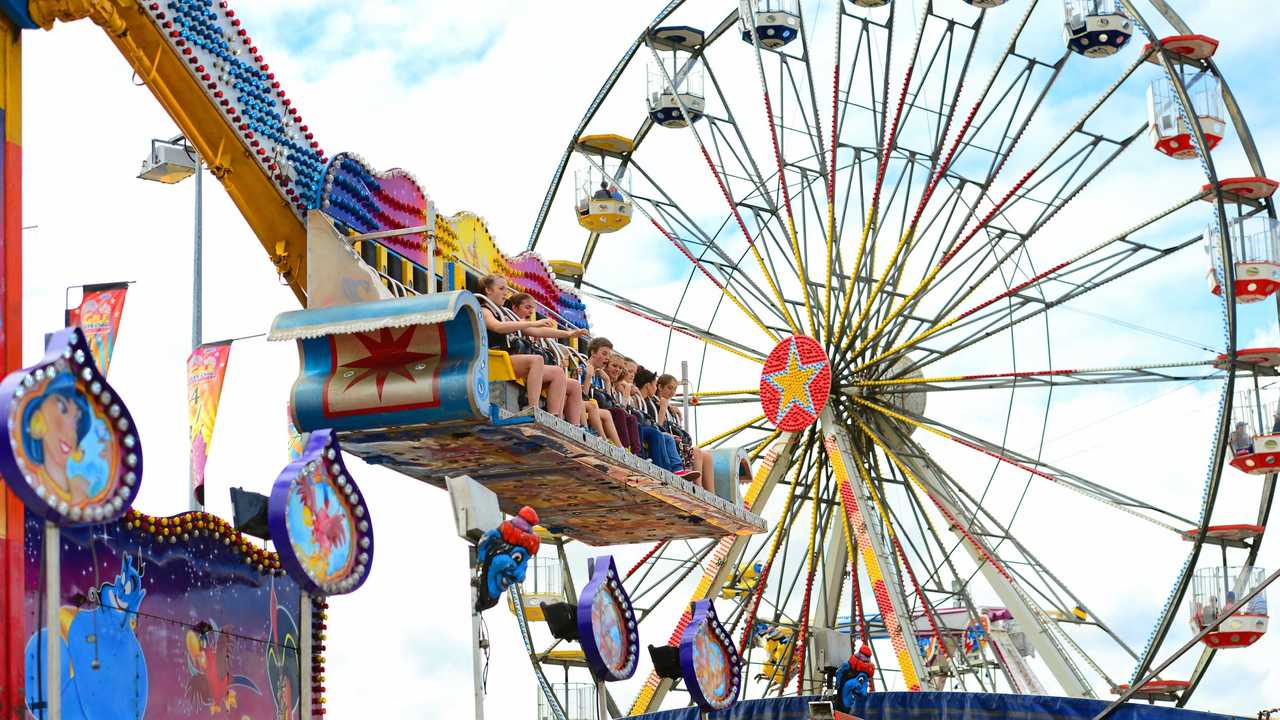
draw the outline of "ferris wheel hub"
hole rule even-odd
[[[782,340],[771,352],[763,365],[760,383],[760,401],[765,415],[780,431],[794,432],[808,427],[817,421],[829,398],[832,381],[831,367],[825,349],[815,340],[809,336],[795,335]]]

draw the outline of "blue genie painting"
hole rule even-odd
[[[59,617],[61,632],[54,638],[43,628],[29,639],[25,653],[25,682],[27,706],[39,720],[44,720],[43,701],[47,684],[43,674],[50,642],[59,644],[61,669],[61,717],[65,720],[96,718],[141,718],[145,713],[148,694],[147,663],[136,635],[138,612],[146,592],[142,585],[142,574],[127,554],[115,579],[90,590],[87,604],[82,608],[63,607]],[[127,682],[134,692],[120,692]]]
[[[0,442],[0,471],[28,508],[45,519],[60,525],[99,523],[117,518],[131,505],[141,479],[141,447],[129,411],[98,371],[79,328],[69,328],[52,335],[46,356],[39,364],[11,374],[0,385],[0,415],[7,427],[8,443]]]

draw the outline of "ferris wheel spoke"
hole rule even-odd
[[[647,605],[640,605],[642,611],[638,621],[643,621],[653,609],[694,570],[699,568],[701,562],[714,546],[714,542],[708,542],[705,546],[679,559],[666,557],[670,544],[661,548],[648,566],[649,570],[637,582],[633,590],[628,591],[633,602],[639,604],[644,600],[652,598]],[[651,579],[649,576],[653,568],[657,568],[662,563],[670,566],[665,572]]]
[[[999,534],[983,533],[987,536],[998,538],[1000,544],[1007,544],[1013,547],[1021,559],[1013,563],[1014,568],[1019,566],[1027,568],[1034,573],[1034,579],[1019,568],[1016,573],[1034,587],[1043,586],[1039,593],[1065,615],[1073,607],[1080,607],[1092,621],[1054,619],[1053,628],[1105,680],[1114,687],[1114,683],[1109,677],[1075,642],[1061,627],[1062,623],[1093,625],[1101,629],[1127,654],[1136,659],[1138,654],[1106,623],[1084,604],[1083,600],[1064,583],[1019,540],[1009,529],[1008,524],[1001,522],[983,503],[975,499],[940,467],[912,440],[899,430],[893,430],[903,442],[915,447],[937,474],[946,479],[958,497],[967,502],[970,508],[970,517],[975,518],[980,514],[997,529]]]
[[[682,243],[657,220],[653,213],[646,209],[643,204],[633,203],[634,207],[674,246],[684,254],[687,260],[700,272],[751,321],[775,343],[778,339],[777,335],[767,327],[757,314],[748,309],[736,295],[710,272],[698,259],[694,257]],[[602,165],[593,158],[585,157],[588,163],[603,175],[605,171]],[[620,193],[630,199],[634,198],[629,191],[619,188]]]
[[[619,309],[668,329],[755,363],[763,363],[765,356],[757,350],[686,322],[638,302],[629,299],[588,282],[584,281],[582,285],[587,295]]]
[[[1187,528],[1194,525],[1194,521],[1167,510],[1088,480],[1038,459],[955,428],[935,419],[915,416],[899,409],[887,407],[856,397],[855,403],[906,425],[924,430],[1027,472],[1031,475],[1070,489],[1079,494],[1179,535]],[[1139,511],[1149,511],[1181,523],[1181,528]]]
[[[1115,147],[1101,162],[1088,169],[1082,180],[1073,184],[1103,140],[1084,144],[1035,183],[1029,184],[1025,190],[1015,195],[992,219],[986,229],[992,228],[998,218],[1008,219],[1008,213],[1022,201],[1027,200],[1042,206],[1041,214],[1033,220],[1027,231],[1019,232],[1010,224],[997,230],[1002,237],[1013,237],[1015,241],[1004,254],[1000,262],[993,263],[985,270],[979,283],[987,279],[1015,254],[1024,252],[1028,243],[1063,207],[1080,193],[1144,132],[1145,125],[1123,139],[1105,139]],[[968,264],[970,277],[982,270],[984,262],[994,256],[993,247],[980,247],[952,265],[948,272],[939,277],[944,282],[954,274],[964,271]],[[943,306],[943,313],[949,313],[968,296],[961,293],[971,292],[977,286],[966,282],[958,284],[952,296]],[[1065,175],[1048,200],[1034,199],[1032,193],[1040,186],[1059,174]],[[906,322],[900,322],[895,331],[889,335],[889,342],[893,343],[905,328]],[[1164,216],[1148,219],[1147,225]],[[1169,211],[1182,208],[1190,201]]]
[[[967,135],[979,109],[985,101],[1000,67],[1010,55],[1031,11],[1030,7],[997,65],[997,70],[980,95],[957,133],[951,147],[946,156],[942,158],[942,146],[950,131],[971,58],[982,23],[982,15],[974,26],[959,25],[971,31],[960,73],[948,103],[946,90],[951,63],[944,64],[943,92],[939,92],[939,105],[937,109],[928,108],[923,111],[933,113],[939,119],[933,137],[933,146],[927,153],[919,153],[929,158],[929,182],[924,188],[912,220],[902,224],[903,234],[884,272],[888,273],[898,261],[904,247],[909,251],[900,258],[904,269],[912,247],[923,245],[936,248],[936,243],[921,242],[917,235],[920,220],[940,182],[949,177],[951,166]],[[921,36],[930,17],[937,17],[946,24],[946,33],[951,34],[957,25],[953,20],[932,13],[931,6],[926,11],[926,16],[920,27]],[[880,323],[877,330],[862,338],[862,348],[873,341],[886,324],[902,311],[889,313]],[[855,328],[861,328],[872,300],[878,295],[877,287],[882,287],[884,283],[878,282],[871,292],[871,297],[864,311],[854,323]],[[929,72],[933,62],[932,58],[914,94],[918,98],[929,79]],[[846,350],[857,334],[850,333],[843,346]],[[907,168],[913,167],[911,161],[918,154],[912,151],[908,156]],[[908,116],[911,109],[918,106],[914,101],[908,105]],[[907,201],[904,196],[903,209],[905,214]],[[917,39],[916,56],[919,50],[919,35]],[[909,77],[908,84],[904,86],[904,98],[909,84]],[[940,43],[935,55],[942,49]]]
[[[952,243],[938,263],[927,273],[909,299],[898,304],[890,315],[890,321],[917,300],[947,265],[958,256],[973,238],[997,218],[1005,216],[1007,210],[1029,194],[1024,189],[1034,178],[1036,186],[1043,181],[1039,174],[1047,167],[1052,168],[1046,177],[1053,177],[1057,167],[1049,164],[1063,149],[1069,149],[1070,142],[1078,136],[1085,138],[1086,144],[1102,142],[1102,136],[1084,131],[1085,125],[1144,61],[1140,57],[1121,75],[1051,149],[1031,166],[1030,170],[1011,186],[1001,199],[993,203],[987,214],[956,242]],[[972,205],[974,215],[1009,156],[1059,73],[1055,70],[1008,147],[1009,153],[994,166],[991,174],[983,185],[978,201]],[[1117,142],[1120,147],[1102,164],[1103,169],[1136,137],[1137,132]],[[882,323],[852,354],[859,355],[884,329],[887,323]],[[1096,169],[1087,175],[1085,181],[1074,187],[1067,197],[1075,197],[1101,169]],[[1060,199],[1063,193],[1060,189],[1053,198]],[[1045,222],[1051,215],[1042,215]],[[963,139],[965,133],[961,132],[958,138]]]
[[[856,380],[852,387],[875,388],[893,388],[893,393],[944,392],[971,390],[1010,389],[1021,387],[1070,387],[1080,385],[1100,385],[1160,382],[1183,383],[1220,379],[1222,375],[1218,369],[1206,374],[1170,374],[1168,370],[1214,366],[1216,358],[1198,360],[1091,368],[1034,370],[931,377],[905,377]]]
[[[898,145],[898,136],[904,108],[914,72],[915,60],[919,55],[924,32],[925,23],[920,23],[909,55],[911,59],[905,71],[901,88],[891,122],[877,136],[882,139],[882,147],[878,155],[877,171],[852,273],[855,278],[860,276],[864,256],[873,264],[875,254],[873,241],[871,252],[866,252],[868,238],[877,228],[881,192],[888,167]],[[856,321],[846,326],[855,283],[849,285],[843,298],[837,328],[847,342],[861,326],[866,315],[884,283],[879,279],[872,287]],[[886,53],[885,82],[880,105],[887,110],[889,83],[889,71],[888,64],[891,59],[890,46]],[[891,5],[890,27],[896,16],[896,6]],[[874,275],[873,268],[868,267],[867,275]],[[843,337],[838,334],[837,342]],[[888,37],[892,37],[891,27]]]
[[[800,247],[787,177],[782,147],[763,61],[759,33],[752,32],[751,36],[757,69],[777,172],[786,218],[788,235],[804,302],[804,314],[807,319],[810,336],[816,335],[817,316],[813,307],[804,255]],[[752,15],[748,0],[739,0],[740,15]],[[785,72],[789,69],[785,56],[779,55],[780,71]],[[815,145],[814,150],[820,162],[824,162],[824,153]],[[814,106],[814,125],[818,124],[816,102]],[[802,115],[807,129],[810,120]],[[805,132],[812,139],[816,139],[813,132]],[[804,34],[803,22],[801,22],[801,38]],[[779,108],[780,112],[785,110],[785,97],[784,106]],[[798,329],[793,326],[793,330],[799,335]],[[816,138],[819,146],[822,138]]]
[[[1091,685],[1077,665],[1068,645],[1093,668],[1105,678],[1106,674],[1061,630],[993,551],[984,536],[990,534],[977,522],[976,515],[970,513],[968,522],[961,520],[966,514],[952,489],[939,483],[946,481],[939,474],[940,470],[919,445],[899,433],[894,439],[897,446],[907,448],[907,453],[892,449],[884,438],[895,434],[895,428],[879,423],[880,431],[874,430],[854,415],[854,422],[908,478],[913,486],[927,497],[955,532],[964,538],[963,546],[978,564],[980,571],[1022,628],[1042,628],[1041,633],[1031,632],[1030,637],[1057,680],[1069,694],[1094,698]],[[981,513],[986,510],[979,504],[976,509]]]
[[[1045,270],[972,307],[857,365],[852,371],[858,373],[937,335],[963,330],[968,333],[943,350],[911,366],[907,371],[921,368],[1065,303],[1198,243],[1203,236],[1196,236],[1168,247],[1159,248],[1129,239],[1132,234],[1194,202],[1197,197],[1180,203],[1147,221]],[[1013,308],[992,307],[1001,301],[1009,301]],[[965,300],[972,291],[966,291],[960,298]],[[1059,288],[1061,292],[1045,293]]]
[[[763,275],[770,286],[780,312],[793,332],[797,332],[795,323],[772,276],[766,267],[733,199],[728,186],[714,162],[701,135],[697,130],[696,123],[689,122],[687,128],[693,136],[699,149],[743,235]],[[662,75],[666,87],[670,89],[683,117],[692,117],[684,101],[675,90],[678,86],[671,76],[654,47],[650,46],[650,51]],[[765,331],[777,342],[777,335],[771,331]]]
[[[742,271],[741,258],[734,259],[715,241],[728,221],[727,217],[715,233],[709,233],[700,227],[696,220],[666,192],[660,184],[637,162],[632,166],[661,195],[662,201],[637,194],[632,196],[638,201],[643,201],[652,207],[654,212],[662,217],[668,227],[678,226],[686,229],[690,234],[698,239],[696,243],[714,254],[716,259],[708,260],[699,252],[695,261],[694,254],[688,249],[688,242],[681,238],[672,239],[672,243],[706,274],[705,267],[714,267],[718,269],[720,282],[730,286],[738,285],[744,297],[753,296],[760,306],[752,312],[758,319],[770,315],[781,321],[786,319],[768,298],[765,292],[749,274]],[[772,325],[765,323],[768,328],[773,329]]]
[[[1028,320],[1039,317],[1052,309],[1193,245],[1199,243],[1197,237],[1179,245],[1150,254],[1142,254],[1145,247],[1133,246],[1063,272],[1055,271],[1036,281],[1015,286],[1015,291],[1002,293],[1008,307],[984,307],[980,313],[955,318],[958,322],[948,326],[940,333],[962,332],[954,342],[930,356],[903,368],[903,372],[914,371],[1002,333]],[[866,362],[865,367],[889,357],[888,351]],[[1034,293],[1022,291],[1032,289]]]

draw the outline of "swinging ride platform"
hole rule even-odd
[[[495,492],[504,511],[513,514],[525,505],[538,508],[543,527],[594,546],[652,541],[754,534],[766,530],[764,519],[745,510],[735,497],[720,497],[539,409],[516,412],[507,389],[484,343],[479,304],[466,290],[283,313],[275,320],[270,339],[298,341],[302,363],[292,394],[293,417],[300,431],[331,427],[338,431],[344,450],[365,460],[442,488],[449,476],[468,475]]]

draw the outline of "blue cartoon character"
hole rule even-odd
[[[185,633],[184,646],[187,668],[190,675],[187,684],[187,695],[199,708],[207,708],[210,715],[236,710],[238,702],[236,687],[244,687],[260,695],[260,691],[250,678],[231,673],[231,643],[229,637],[213,621],[206,621]]]
[[[44,628],[32,636],[25,651],[26,701],[30,713],[38,720],[44,720],[47,685],[45,675],[49,642],[58,642],[60,653],[60,695],[63,720],[135,720],[144,717],[148,693],[147,663],[135,633],[139,608],[146,593],[142,586],[142,573],[134,566],[132,558],[126,555],[114,580],[90,591],[89,601],[83,608],[63,607],[60,613],[60,635],[52,639]]]
[[[979,621],[968,626],[965,633],[963,647],[965,654],[970,655],[980,652],[981,648],[986,645],[989,631],[989,620],[984,616],[980,616]]]
[[[504,591],[512,584],[523,582],[529,558],[538,552],[541,543],[532,528],[540,521],[537,514],[531,507],[522,507],[517,516],[505,521],[497,528],[486,532],[477,546],[478,591],[475,610],[483,611],[496,605]]]
[[[863,701],[872,690],[871,680],[875,670],[871,648],[863,643],[857,653],[852,656],[836,670],[834,685],[836,692],[835,705],[837,710],[850,714],[855,703]]]
[[[64,372],[52,376],[43,386],[37,385],[22,409],[20,428],[24,463],[38,480],[52,504],[63,502],[70,506],[77,506],[98,500],[108,488],[111,472],[111,454],[107,451],[112,445],[110,431],[104,422],[94,414],[71,374]]]

